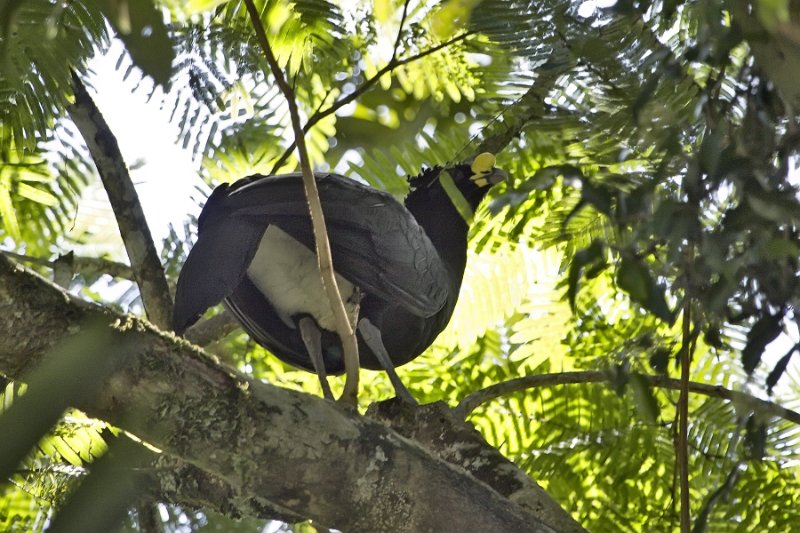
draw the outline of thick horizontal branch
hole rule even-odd
[[[330,401],[250,380],[221,365],[185,341],[153,329],[147,323],[74,298],[37,275],[28,272],[0,254],[0,372],[17,380],[23,378],[53,346],[78,333],[87,319],[104,320],[135,348],[123,358],[110,353],[117,367],[96,400],[77,406],[89,415],[110,422],[153,444],[164,452],[215,476],[235,493],[257,498],[279,512],[311,518],[323,525],[349,531],[552,531],[511,501],[459,468],[442,460],[378,422],[360,416]],[[80,379],[82,369],[75,369],[76,374],[65,379]],[[218,502],[217,508],[225,509],[225,502]]]
[[[480,405],[511,393],[534,388],[561,385],[609,382],[613,377],[610,373],[603,371],[578,371],[560,373],[544,374],[527,376],[496,384],[466,396],[455,409],[464,418]],[[695,382],[689,382],[688,388],[690,392],[723,399],[734,402],[739,406],[747,406],[762,414],[783,418],[796,424],[800,424],[800,413],[740,391],[735,391],[719,386]],[[651,386],[673,390],[680,390],[680,380],[664,376],[635,374]]]
[[[235,519],[250,517],[282,521],[291,523],[303,521],[305,517],[274,508],[270,503],[257,495],[243,494],[219,476],[215,476],[193,465],[166,454],[158,454],[153,462],[150,469],[145,472],[149,481],[151,499],[155,501],[175,503],[185,508],[200,509],[209,509]]]
[[[495,448],[487,444],[484,438],[473,426],[457,416],[453,409],[443,402],[417,406],[412,406],[402,400],[393,399],[371,405],[366,415],[381,421],[398,433],[422,445],[438,457],[463,468],[488,485],[561,533],[585,533],[586,531],[533,480],[506,458]]]

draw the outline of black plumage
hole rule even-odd
[[[310,348],[298,325],[303,317],[309,317],[320,333],[322,358],[326,373],[338,374],[344,370],[341,346],[327,315],[328,304],[319,282],[311,223],[300,173],[271,176],[254,176],[217,187],[207,201],[199,218],[198,238],[182,270],[177,286],[173,328],[181,334],[209,307],[223,300],[251,337],[287,363],[312,371],[317,370],[309,354]],[[442,170],[436,167],[411,180],[405,206],[386,193],[335,174],[316,174],[317,183],[329,234],[333,263],[348,310],[376,327],[393,367],[407,363],[425,350],[449,321],[458,295],[466,263],[468,226],[438,181]],[[479,204],[489,187],[506,176],[492,166],[475,171],[468,165],[459,165],[447,171],[473,210]],[[369,332],[358,323],[360,366],[395,372],[382,363],[364,337]]]

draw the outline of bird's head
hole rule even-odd
[[[438,177],[438,181],[442,188],[465,220],[469,223],[472,219],[472,214],[492,186],[503,181],[507,180],[507,173],[495,167],[496,159],[494,155],[489,153],[481,153],[471,161],[442,170]]]
[[[503,170],[495,167],[496,159],[493,154],[485,152],[466,162],[443,168],[438,166],[430,169],[426,169],[419,175],[409,179],[410,191],[423,190],[440,183],[446,187],[445,181],[449,181],[465,194],[476,192],[482,197],[488,190],[493,185],[507,180],[508,176]]]
[[[473,213],[490,188],[494,185],[507,179],[507,173],[495,167],[496,160],[494,155],[483,152],[470,161],[460,164],[443,168],[438,166],[424,171],[420,175],[409,180],[410,192],[406,200],[406,206],[419,216],[419,211],[431,208],[431,202],[439,202],[443,199],[451,203],[468,224],[472,219]]]
[[[496,158],[492,153],[485,152],[476,156],[470,164],[470,170],[471,174],[468,179],[473,183],[479,187],[490,187],[493,185],[507,180],[508,176],[503,170],[496,168]]]

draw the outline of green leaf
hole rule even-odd
[[[109,2],[102,0],[92,0],[98,9],[105,15],[130,54],[135,65],[161,85],[167,86],[171,77],[174,54],[173,47],[168,35],[162,12],[151,0],[122,0],[115,2]]]
[[[16,184],[16,192],[21,196],[43,205],[51,207],[58,204],[58,199],[52,194],[46,191],[34,187],[25,183],[20,182]]]
[[[631,107],[631,112],[634,118],[634,120],[638,122],[641,113],[644,108],[653,97],[660,81],[661,77],[658,75],[651,74],[641,87],[636,98]]]
[[[466,221],[467,225],[471,225],[474,218],[474,214],[472,208],[459,189],[458,189],[449,173],[445,170],[442,170],[439,176],[439,180],[442,187],[461,216]]]
[[[647,381],[640,375],[633,373],[630,376],[629,382],[633,391],[637,411],[648,423],[657,424],[660,413],[660,408],[658,402],[653,393],[652,389]]]
[[[766,346],[776,339],[782,330],[782,326],[783,314],[780,313],[775,315],[767,314],[759,318],[747,334],[747,342],[742,351],[742,360],[745,371],[749,374],[753,372],[760,362],[763,353]]]
[[[583,185],[581,191],[581,195],[582,201],[591,205],[592,205],[600,212],[607,215],[611,215],[611,209],[613,196],[610,190],[602,186],[596,186],[587,180],[583,180]]]
[[[432,18],[431,27],[433,35],[442,40],[446,40],[454,35],[456,31],[467,26],[471,15],[474,8],[479,4],[479,0],[448,0],[443,6],[436,11]]]
[[[376,20],[382,23],[386,23],[391,19],[393,12],[393,4],[392,0],[373,0],[373,14]]]
[[[523,183],[522,188],[527,191],[536,190],[544,190],[548,189],[554,185],[557,177],[563,177],[565,181],[576,181],[574,180],[584,181],[585,177],[579,168],[573,165],[552,165],[538,169],[532,177]]]
[[[66,341],[46,357],[44,363],[28,378],[29,386],[27,392],[16,400],[0,418],[0,432],[4,437],[0,442],[0,478],[4,478],[12,472],[28,452],[54,424],[67,407],[88,398],[98,390],[109,367],[110,359],[106,353],[112,342],[109,328],[99,324],[89,326],[79,335]],[[60,450],[79,462],[79,457],[66,446]],[[63,440],[58,442],[50,442],[55,446],[61,446]],[[71,375],[70,379],[63,378]]]
[[[173,12],[185,15],[191,15],[211,10],[221,4],[223,4],[231,0],[162,0],[165,5]]]
[[[141,444],[121,435],[111,443],[106,454],[92,464],[89,474],[65,505],[59,509],[47,531],[55,533],[77,533],[85,531],[114,531],[123,518],[132,501],[136,501],[139,495],[146,487],[145,478],[141,476],[140,469],[154,455]]]
[[[798,246],[797,242],[784,238],[773,238],[766,242],[763,249],[765,258],[774,260],[783,259],[788,259],[800,257],[800,246]]]
[[[800,204],[791,196],[780,193],[759,193],[749,192],[745,197],[748,204],[758,215],[766,220],[779,223],[791,222],[795,223],[800,220]]]
[[[675,315],[669,307],[666,300],[665,288],[651,280],[653,283],[650,288],[648,301],[644,307],[666,323],[672,325],[675,319]]]
[[[25,0],[5,0],[0,6],[0,59],[5,52],[5,45],[8,41],[9,30],[14,20],[15,12],[24,4]]]
[[[711,325],[704,330],[704,336],[703,338],[705,343],[714,348],[721,349],[725,347],[722,337],[718,328]]]
[[[704,137],[700,147],[700,152],[699,156],[702,169],[710,176],[714,177],[717,173],[721,157],[723,140],[728,127],[727,122],[723,121],[715,125],[714,129],[707,133]]]
[[[568,299],[573,312],[575,311],[575,302],[581,274],[585,267],[591,266],[591,270],[599,272],[600,269],[606,267],[605,254],[605,247],[603,242],[599,240],[594,240],[589,246],[575,253],[570,264],[568,278]]]
[[[0,217],[3,223],[3,226],[8,233],[14,240],[19,241],[20,239],[20,228],[15,209],[12,202],[9,189],[4,182],[0,182]]]
[[[639,261],[630,257],[623,257],[617,271],[617,275],[616,282],[619,287],[629,294],[632,300],[643,306],[649,301],[650,289],[653,283],[648,269]]]
[[[657,317],[672,325],[674,317],[666,302],[665,289],[657,284],[651,275],[649,270],[643,262],[631,256],[623,256],[617,271],[616,281],[618,286],[626,292],[632,300]]]
[[[766,378],[767,391],[771,395],[774,387],[785,372],[792,357],[799,347],[795,346],[778,361],[773,369]]]
[[[649,361],[650,366],[657,372],[661,374],[667,374],[669,364],[672,354],[671,350],[664,348],[656,348],[650,356]]]
[[[751,414],[747,421],[745,429],[745,442],[750,458],[758,460],[764,458],[768,433],[766,424],[760,418],[757,414]]]
[[[781,26],[791,22],[790,10],[791,10],[789,0],[758,0],[754,3],[757,5],[756,14],[758,19],[769,32],[778,32]]]

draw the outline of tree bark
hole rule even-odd
[[[173,304],[166,278],[136,191],[116,139],[77,74],[73,73],[73,87],[75,94],[75,102],[68,109],[69,114],[85,141],[94,161],[112,206],[146,313],[151,322],[164,329],[171,327],[171,315]]]
[[[210,474],[225,485],[218,498],[248,495],[248,499],[285,515],[308,517],[325,526],[350,531],[554,531],[516,504],[460,468],[437,457],[378,422],[323,399],[257,382],[227,369],[189,343],[154,329],[147,323],[77,299],[7,259],[0,256],[0,372],[21,381],[52,347],[80,331],[84,322],[101,317],[121,336],[137,347],[123,359],[110,352],[116,368],[95,400],[75,407],[129,431],[173,457]],[[79,379],[81,369],[77,369],[68,379]],[[217,502],[216,509],[226,509],[226,502]]]

